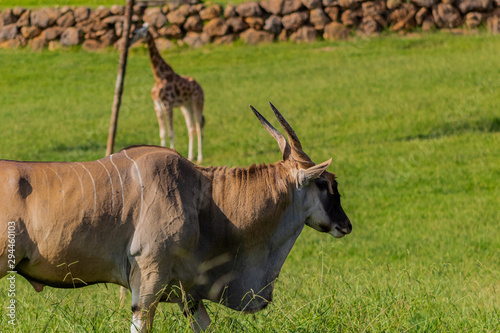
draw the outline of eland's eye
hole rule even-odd
[[[318,179],[316,183],[319,189],[322,190],[328,190],[328,183],[325,181],[321,179]]]

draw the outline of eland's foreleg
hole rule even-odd
[[[205,331],[209,326],[211,321],[209,316],[201,300],[197,302],[189,302],[189,305],[186,306],[185,304],[181,303],[178,304],[181,310],[183,311],[184,315],[190,319],[190,324],[193,331],[197,333]]]
[[[149,333],[152,329],[156,308],[162,295],[161,274],[150,272],[141,277],[139,271],[135,274],[131,275],[130,284],[132,295],[132,318],[131,333]]]

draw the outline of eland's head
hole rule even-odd
[[[253,111],[266,130],[273,136],[278,143],[283,157],[283,161],[287,164],[296,186],[296,192],[294,195],[300,196],[301,200],[295,201],[301,203],[306,225],[318,231],[328,233],[337,238],[340,238],[352,232],[352,224],[342,208],[338,186],[335,175],[325,169],[331,164],[332,159],[316,165],[302,149],[302,146],[295,132],[276,108],[270,103],[269,103],[276,117],[286,133],[288,140],[277,130],[254,108],[250,106]]]

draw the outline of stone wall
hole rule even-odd
[[[147,21],[160,49],[168,48],[176,43],[198,47],[210,42],[216,44],[231,43],[239,38],[250,44],[278,40],[282,41],[309,42],[321,37],[330,40],[346,39],[352,32],[363,35],[377,35],[383,30],[396,31],[410,31],[420,26],[423,31],[437,29],[453,29],[474,30],[484,23],[492,33],[500,33],[500,0],[285,0],[265,0],[258,2],[248,2],[238,5],[228,5],[224,8],[217,4],[171,4],[167,6],[147,8],[135,5],[132,27]],[[118,45],[122,39],[124,6],[115,5],[110,8],[100,7],[93,9],[85,7],[69,7],[34,9],[20,8],[6,9],[0,12],[0,47],[18,47],[29,46],[35,50],[82,44],[83,48],[92,50]]]

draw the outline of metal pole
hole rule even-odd
[[[119,66],[116,83],[109,130],[107,143],[106,156],[113,153],[118,120],[119,112],[123,90],[124,81],[128,54],[128,49],[130,38],[129,38],[132,14],[133,12],[134,0],[127,0],[126,5],[124,18],[125,18],[123,31],[124,37],[124,42],[122,45],[119,62]]]

